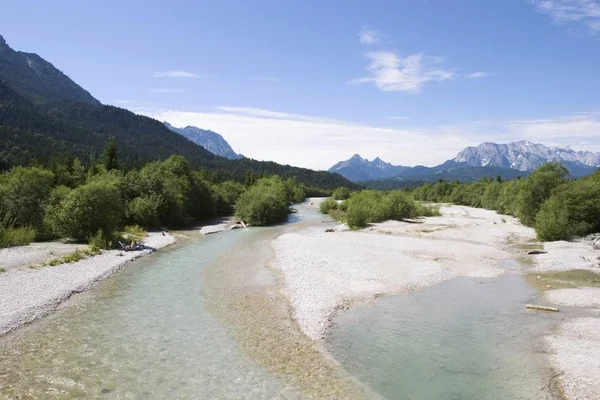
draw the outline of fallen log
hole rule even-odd
[[[543,306],[539,305],[528,304],[527,303],[526,308],[530,309],[546,311],[559,312],[559,309],[556,307]]]

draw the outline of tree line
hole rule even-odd
[[[67,163],[54,163],[51,168],[36,166],[25,167],[19,166],[0,174],[0,247],[26,244],[36,240],[67,238],[80,242],[93,242],[97,247],[112,248],[125,226],[138,226],[148,229],[185,227],[195,222],[209,217],[235,214],[246,222],[256,226],[284,221],[289,213],[289,203],[303,201],[307,193],[330,194],[319,189],[299,185],[294,178],[284,179],[277,176],[264,176],[248,172],[242,182],[231,180],[216,180],[209,171],[192,169],[183,156],[172,156],[163,161],[150,162],[139,169],[122,169],[119,162],[119,147],[112,139],[106,146],[102,162],[87,167],[77,158]]]
[[[445,202],[493,210],[503,214],[515,216],[525,225],[535,228],[539,240],[547,241],[566,240],[600,231],[600,170],[589,176],[577,179],[569,179],[569,171],[561,163],[547,163],[532,172],[527,178],[505,181],[499,177],[483,179],[474,183],[467,183],[440,181],[434,184],[426,184],[412,190],[413,197],[418,200],[442,203]]]

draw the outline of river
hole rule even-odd
[[[553,320],[516,311],[517,302],[536,296],[518,275],[491,282],[457,280],[414,294],[386,297],[354,309],[338,317],[325,345],[307,340],[295,323],[276,270],[268,266],[273,256],[268,242],[283,231],[305,227],[322,230],[321,216],[307,206],[299,206],[300,213],[290,216],[290,223],[277,227],[229,231],[190,241],[184,245],[143,258],[73,300],[55,314],[0,339],[0,397],[13,399],[66,398],[149,399],[153,398],[230,399],[363,398],[416,399],[518,398],[505,395],[517,393],[521,398],[539,399],[548,373],[543,355],[536,354],[538,336]]]

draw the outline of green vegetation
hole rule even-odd
[[[338,205],[337,201],[331,198],[321,203],[320,208],[321,213],[326,213],[330,215],[334,218],[345,222],[352,228],[364,228],[368,223],[375,222],[381,222],[387,220],[402,220],[424,216],[430,216],[439,215],[439,209],[435,206],[430,206],[414,201],[408,192],[396,191],[385,192],[370,190],[364,190],[362,191],[353,193],[347,200]]]
[[[291,180],[285,181],[275,175],[274,177],[260,179],[251,187],[239,196],[235,204],[235,216],[251,225],[260,226],[272,224],[281,222],[285,220],[290,212],[288,204],[295,201],[297,202],[304,200],[304,196],[301,191],[302,189]]]
[[[349,198],[350,196],[350,190],[346,187],[341,187],[337,188],[333,191],[332,196],[334,200],[345,200]]]
[[[600,172],[575,180],[568,180],[568,171],[560,163],[547,163],[536,170],[525,179],[510,181],[488,178],[475,183],[466,183],[439,181],[435,184],[426,184],[412,191],[414,199],[442,203],[446,202],[489,209],[500,213],[518,217],[523,224],[534,227],[540,240],[548,241],[569,239],[600,231]]]
[[[78,249],[74,251],[59,258],[52,259],[44,264],[47,266],[55,266],[67,263],[73,263],[97,255],[101,253],[101,249],[97,247],[91,246],[85,249]]]
[[[7,214],[2,218],[0,215],[0,248],[7,247],[26,245],[34,241],[36,234],[35,228],[29,227],[19,227],[15,228],[13,220],[11,220]]]

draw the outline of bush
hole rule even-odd
[[[161,198],[157,195],[150,195],[148,196],[136,197],[127,205],[127,220],[131,223],[143,226],[143,227],[148,228],[157,227],[159,224],[159,216],[158,209],[161,203]]]
[[[536,216],[542,204],[551,196],[554,189],[565,182],[569,174],[567,169],[560,163],[547,163],[534,171],[531,175],[527,177],[522,185],[519,195],[518,204],[518,216],[521,222],[525,225],[532,226],[535,224]]]
[[[240,219],[251,225],[259,226],[276,223],[284,221],[289,213],[288,202],[286,188],[282,180],[279,177],[261,178],[246,191],[240,195],[235,205],[235,215]]]
[[[345,200],[349,198],[350,196],[350,192],[348,188],[346,187],[339,187],[333,191],[332,196],[334,200]]]
[[[326,214],[331,210],[337,210],[338,208],[338,202],[331,198],[329,198],[320,203],[319,209],[321,213]]]
[[[10,215],[11,220],[14,227],[31,227],[40,232],[43,228],[44,212],[43,202],[49,197],[54,181],[54,174],[47,170],[37,167],[17,167],[0,177],[0,208],[4,213],[0,217]]]
[[[115,231],[122,225],[124,214],[124,208],[119,191],[114,185],[103,182],[92,182],[72,190],[67,197],[61,204],[56,216],[55,227],[58,234],[81,241],[87,240],[101,230],[105,239],[110,239]]]
[[[349,206],[346,215],[346,221],[347,225],[351,228],[364,228],[369,221],[370,214],[369,205],[365,203],[359,202],[355,202]]]
[[[543,203],[536,217],[535,227],[538,239],[546,241],[567,240],[577,236],[581,236],[600,231],[600,171],[595,175],[575,181],[569,182],[559,187],[550,198]]]
[[[409,218],[416,217],[416,202],[406,194],[399,191],[393,191],[385,196],[384,205],[386,207],[385,214],[385,219],[402,220]]]
[[[241,184],[233,181],[226,181],[212,187],[214,193],[213,197],[217,208],[218,213],[222,215],[227,214],[232,214],[234,211],[234,207],[235,203],[241,194],[245,191],[245,187]]]

